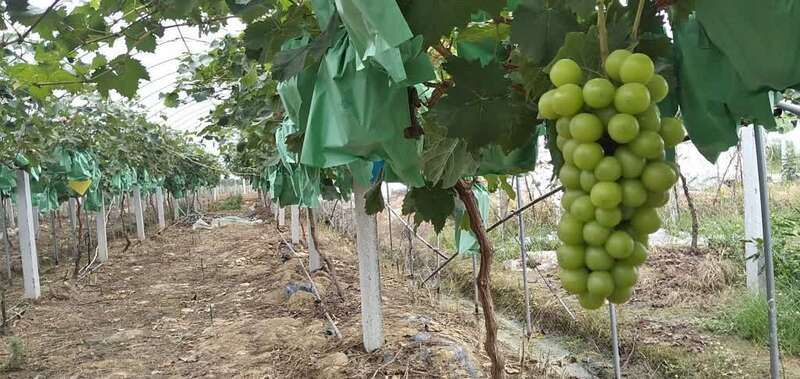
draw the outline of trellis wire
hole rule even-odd
[[[779,344],[777,330],[777,310],[774,285],[774,266],[772,252],[771,229],[770,213],[769,209],[766,176],[766,165],[764,155],[764,150],[762,136],[762,127],[758,125],[754,125],[754,134],[756,155],[758,172],[760,203],[760,208],[762,220],[763,246],[763,252],[765,260],[766,292],[768,308],[768,317],[770,361],[770,366],[771,378],[776,379],[780,378],[780,357]]]

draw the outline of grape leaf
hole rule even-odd
[[[597,2],[594,0],[566,0],[565,2],[567,7],[579,17],[583,19],[589,19],[594,13]]]
[[[554,120],[546,120],[545,127],[545,136],[546,146],[550,154],[551,159],[551,163],[553,167],[553,179],[557,177],[560,170],[564,163],[564,160],[561,152],[557,145],[557,133]]]
[[[273,0],[224,0],[233,14],[238,16],[248,23],[262,16],[272,9]]]
[[[109,64],[98,69],[92,80],[97,86],[98,91],[105,97],[108,97],[109,91],[113,89],[123,96],[130,98],[135,97],[138,89],[140,80],[149,80],[150,78],[146,68],[142,65],[140,61],[126,54],[115,57]]]
[[[379,180],[375,183],[372,186],[365,194],[365,210],[368,215],[374,215],[381,212],[385,209],[384,201],[381,190],[381,186],[383,182]]]
[[[303,32],[305,19],[308,15],[305,8],[300,6],[294,6],[288,10],[285,14],[274,15],[262,21],[254,22],[247,26],[244,33],[244,43],[249,56],[258,58],[261,62],[269,62],[280,49],[282,44],[291,38],[298,36]]]
[[[53,89],[58,88],[62,88],[75,93],[80,87],[80,82],[77,77],[55,65],[45,64],[35,64],[21,63],[10,67],[7,71],[8,75],[18,81],[20,86],[24,88],[33,96],[39,98],[43,98],[51,94]],[[53,82],[70,83],[57,86],[51,85],[41,85],[45,83],[55,83]]]
[[[580,27],[572,14],[564,8],[558,8],[548,7],[545,0],[524,0],[520,4],[514,14],[514,19],[512,23],[512,42],[516,43],[521,51],[531,57],[535,63],[542,65],[550,61],[564,42],[565,36],[570,32],[579,31]]]
[[[478,168],[479,163],[467,149],[467,144],[461,139],[445,137],[446,130],[430,125],[425,128],[425,136],[422,157],[422,170],[426,180],[445,188],[453,187],[458,180],[465,176],[473,175]]]
[[[453,190],[427,186],[420,188],[413,188],[405,196],[402,208],[403,215],[414,214],[414,221],[417,226],[424,222],[430,222],[434,227],[436,233],[441,232],[445,225],[447,219],[453,212],[455,208],[455,199]]]
[[[516,200],[516,193],[513,188],[508,181],[508,175],[487,175],[483,177],[487,180],[487,190],[491,193],[493,193],[500,189],[504,191],[510,200]]]
[[[454,28],[461,28],[467,25],[471,20],[472,15],[482,10],[491,16],[498,15],[505,5],[505,1],[493,0],[400,0],[398,3],[412,32],[416,35],[423,35],[426,47],[438,43],[442,36],[449,35]]]
[[[165,106],[169,108],[174,108],[178,106],[179,100],[179,96],[178,92],[174,91],[166,94],[162,94],[162,95],[164,99],[163,101]]]
[[[484,67],[477,61],[470,62],[458,57],[451,57],[444,65],[445,69],[451,74],[456,84],[448,91],[446,96],[439,101],[431,111],[436,124],[446,127],[448,137],[465,139],[470,151],[476,151],[481,147],[499,141],[505,133],[509,132],[515,120],[515,108],[509,101],[508,94],[511,82],[506,78],[503,70],[499,63],[493,62]]]
[[[584,71],[586,78],[603,76],[600,64],[600,54],[596,28],[592,25],[586,33],[580,32],[571,32],[566,35],[563,46],[559,50],[546,69],[548,72],[550,66],[557,61],[564,58],[568,58],[574,60]]]
[[[537,99],[548,90],[552,88],[552,84],[547,73],[544,71],[544,67],[536,64],[529,58],[526,55],[516,52],[511,55],[510,63],[517,68],[509,74],[509,78],[516,84],[522,85],[525,91],[527,99],[532,101]]]
[[[340,32],[339,28],[341,22],[338,16],[334,15],[329,22],[327,27],[324,32],[315,38],[307,45],[297,48],[277,52],[274,57],[272,64],[272,79],[278,81],[285,81],[297,75],[308,67],[319,61],[328,49],[340,36]]]
[[[187,17],[198,5],[199,0],[161,0],[159,4],[162,8],[162,13],[165,18],[172,19],[179,19]]]
[[[508,38],[510,34],[510,27],[506,24],[479,24],[472,25],[459,32],[456,44],[458,55],[468,60],[473,60],[478,59],[483,66],[496,59],[503,60],[506,52],[502,42]]]

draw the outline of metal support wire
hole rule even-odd
[[[616,306],[612,303],[608,304],[609,309],[609,313],[611,332],[611,338],[613,357],[614,377],[617,379],[621,379],[621,368],[620,364],[619,343],[618,333],[617,326],[617,321]]]
[[[520,247],[520,253],[522,268],[522,273],[524,296],[525,306],[526,336],[530,337],[532,333],[532,326],[530,304],[530,299],[527,276],[527,254],[525,246],[525,226],[522,212],[517,213],[518,219],[518,235]],[[521,189],[519,177],[515,176],[517,210],[522,208]]]
[[[760,208],[762,221],[763,247],[763,252],[765,260],[766,292],[768,307],[769,349],[770,351],[770,366],[771,378],[776,379],[780,378],[780,354],[777,330],[777,308],[775,296],[774,279],[774,266],[772,253],[771,226],[770,213],[768,199],[767,173],[765,159],[765,155],[762,136],[762,127],[758,125],[754,125],[754,134],[756,155],[758,171],[760,203]]]
[[[389,243],[390,251],[393,251],[393,247],[392,224],[392,211],[387,212],[388,222],[388,227]],[[389,186],[388,182],[385,183],[386,193],[386,202],[388,208],[391,209],[391,201],[390,203],[391,198]]]

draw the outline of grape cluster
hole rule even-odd
[[[660,116],[657,104],[668,95],[668,84],[664,77],[655,73],[653,61],[646,55],[619,49],[610,54],[603,65],[608,78],[597,77],[584,82],[584,74],[576,62],[570,59],[561,59],[552,66],[549,75],[551,81],[556,87],[541,96],[538,105],[540,118],[556,120],[557,144],[565,161],[558,176],[565,189],[561,204],[565,211],[558,226],[558,237],[563,243],[557,251],[560,278],[564,289],[577,295],[582,308],[597,309],[607,300],[618,305],[629,300],[639,275],[638,267],[647,259],[648,236],[661,228],[661,220],[656,209],[667,204],[669,190],[678,179],[677,166],[665,160],[665,148],[673,147],[684,140],[686,132],[680,119]]]

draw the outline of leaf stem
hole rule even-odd
[[[597,21],[598,36],[600,48],[601,67],[609,53],[608,44],[608,38],[606,24],[606,8],[604,0],[597,0],[597,10],[598,14]]]
[[[631,35],[633,44],[638,39],[638,35],[641,18],[643,11],[645,0],[639,0],[636,14],[632,29]]]

